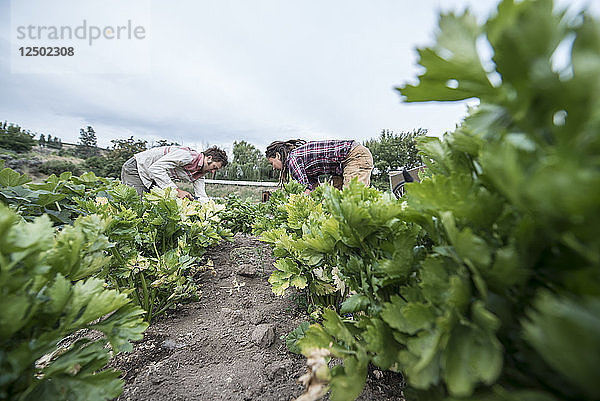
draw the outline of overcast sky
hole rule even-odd
[[[408,131],[424,127],[435,137],[453,129],[465,114],[465,103],[403,104],[395,87],[416,79],[419,71],[415,47],[431,44],[439,10],[462,10],[468,5],[480,19],[494,10],[499,0],[286,0],[136,1],[123,8],[98,0],[79,1],[0,0],[0,119],[17,123],[31,131],[59,136],[66,142],[77,142],[80,128],[91,124],[95,129],[101,146],[108,146],[111,139],[133,136],[150,141],[161,138],[199,147],[216,144],[230,150],[234,140],[245,140],[263,149],[273,140],[293,138],[347,138],[361,140],[376,137],[381,130]],[[108,66],[105,72],[93,73],[83,64],[72,72],[22,73],[14,62],[34,62],[18,56],[14,45],[15,25],[37,21],[46,24],[76,23],[84,20],[103,26],[131,21],[144,26],[145,40],[127,44],[142,50],[141,56],[128,51],[129,59],[109,49],[115,41],[90,46],[79,43],[75,49],[103,52],[103,61],[119,58],[140,70],[124,74],[116,73]],[[54,4],[57,11],[47,11],[48,4]],[[594,0],[591,5],[597,10],[600,2]],[[563,4],[586,2],[564,0]],[[91,56],[87,61],[97,63]]]

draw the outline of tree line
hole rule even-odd
[[[5,121],[0,123],[0,148],[7,149],[19,153],[26,152],[32,149],[36,142],[34,139],[35,134],[32,133],[28,130],[24,130],[18,125]]]
[[[40,171],[47,174],[59,174],[64,171],[70,171],[76,174],[91,171],[100,176],[120,178],[120,169],[124,162],[134,155],[149,148],[147,141],[134,138],[111,140],[112,146],[107,149],[100,149],[97,144],[97,133],[91,125],[80,129],[79,140],[75,148],[65,148],[61,139],[56,136],[40,134],[38,140],[34,140],[35,134],[7,121],[0,123],[0,148],[20,153],[31,151],[36,145],[57,150],[59,156],[70,156],[83,159],[83,163],[77,163],[61,160],[52,160],[44,163]],[[427,135],[427,130],[419,128],[409,132],[383,129],[377,137],[364,141],[364,145],[371,150],[374,160],[374,169],[372,177],[372,184],[380,189],[388,189],[388,171],[401,169],[403,167],[412,168],[422,164],[416,145],[417,138]],[[276,181],[279,173],[271,168],[263,154],[257,147],[243,140],[233,142],[233,157],[226,167],[216,172],[214,179],[256,181]],[[175,146],[180,144],[159,139],[153,146]]]

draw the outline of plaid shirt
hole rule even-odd
[[[309,142],[291,151],[288,155],[287,162],[292,178],[301,183],[307,185],[309,189],[315,188],[318,183],[318,176],[322,174],[330,174],[336,176],[341,176],[343,172],[342,166],[342,162],[346,157],[355,143],[353,140],[325,140],[323,141],[315,141]]]

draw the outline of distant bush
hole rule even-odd
[[[73,173],[75,175],[80,175],[85,172],[81,165],[76,164],[68,161],[58,160],[51,160],[41,164],[38,169],[41,173],[49,175],[54,174],[59,175],[64,172],[68,171]]]
[[[0,155],[4,155],[15,156],[18,154],[15,151],[8,149],[5,148],[0,146]]]
[[[120,175],[120,171],[122,164],[115,160],[111,158],[102,156],[92,156],[87,158],[84,164],[86,170],[94,172],[97,176],[104,177],[109,177],[118,178]]]
[[[78,155],[75,149],[71,148],[66,148],[62,147],[58,152],[58,156],[67,157],[78,157]]]

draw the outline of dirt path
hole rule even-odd
[[[203,273],[199,278],[203,293],[200,301],[180,307],[174,312],[155,321],[147,331],[144,340],[134,345],[134,352],[116,357],[113,365],[124,372],[125,388],[120,400],[167,400],[171,401],[188,400],[292,400],[304,391],[296,381],[305,371],[305,359],[288,351],[283,337],[307,318],[298,304],[299,295],[291,293],[283,297],[276,297],[272,292],[267,279],[273,268],[269,248],[252,237],[237,235],[233,243],[227,243],[210,250],[209,255],[215,266],[214,272]],[[401,376],[392,374],[370,373],[365,390],[359,400],[401,400]]]

